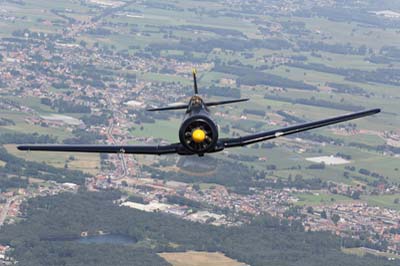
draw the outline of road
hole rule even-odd
[[[129,174],[127,166],[126,161],[124,154],[119,153],[118,156],[121,162],[123,171],[122,175],[120,175],[120,178],[126,177]],[[113,105],[112,101],[109,97],[105,99],[109,107],[109,111],[110,109],[112,112],[113,117],[117,117],[121,114],[119,110]],[[107,134],[108,136],[112,141],[114,145],[118,145],[119,144],[113,135],[114,124],[114,120],[112,120],[109,127],[108,126]]]
[[[123,171],[122,176],[121,174],[120,178],[126,177],[128,174],[128,169],[126,163],[126,162],[124,154],[119,153],[118,156],[121,162]],[[114,122],[112,121],[107,131],[107,134],[110,139],[112,139],[113,144],[118,145],[118,144],[112,133],[114,126]]]

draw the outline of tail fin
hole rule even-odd
[[[197,73],[195,68],[193,68],[192,73],[193,73],[194,87],[194,92],[196,96],[198,93],[197,81],[196,74]]]

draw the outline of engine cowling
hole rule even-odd
[[[209,117],[205,116],[193,116],[186,119],[182,124],[179,131],[179,135],[180,141],[185,148],[194,153],[201,154],[208,152],[213,151],[217,143],[218,139],[218,130],[216,125]]]

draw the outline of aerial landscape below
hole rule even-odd
[[[164,1],[108,0],[0,0],[0,265],[35,265],[236,266],[306,266],[391,266],[400,264],[400,94],[400,2],[385,0],[338,1],[304,0],[287,1],[265,0]]]

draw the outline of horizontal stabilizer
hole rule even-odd
[[[229,104],[235,103],[248,101],[249,99],[247,98],[245,99],[239,99],[222,101],[210,102],[206,102],[204,103],[207,107],[214,106]],[[176,105],[164,107],[156,108],[152,108],[146,110],[148,111],[159,111],[174,110],[187,109],[189,105],[185,104],[180,104],[182,105]]]
[[[229,100],[224,101],[210,102],[204,104],[209,107],[210,106],[214,106],[228,104],[242,102],[248,101],[250,99],[246,98],[245,99],[241,99]]]
[[[176,105],[164,107],[156,108],[152,108],[146,110],[148,111],[157,111],[174,110],[187,109],[188,107],[188,105],[186,104],[182,104],[180,105]]]

